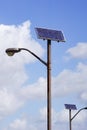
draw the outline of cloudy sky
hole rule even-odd
[[[0,130],[42,130],[47,129],[46,123],[47,121],[46,117],[47,113],[46,114],[47,108],[47,92],[46,81],[47,83],[46,67],[41,63],[34,57],[29,53],[25,51],[21,51],[20,53],[16,54],[12,57],[8,57],[5,52],[6,49],[12,47],[21,47],[29,49],[45,61],[47,57],[47,41],[43,41],[42,39],[38,39],[35,31],[35,27],[39,27],[57,30],[62,30],[64,34],[66,41],[65,43],[59,43],[52,41],[51,51],[52,51],[51,57],[52,63],[52,108],[51,106],[52,114],[52,129],[59,130],[57,129],[65,130],[69,129],[69,112],[65,109],[64,104],[75,104],[78,110],[76,111],[72,111],[72,117],[76,113],[79,109],[87,106],[87,34],[87,13],[86,15],[87,9],[87,1],[85,0],[39,0],[0,0]],[[83,109],[78,115],[72,122],[72,126],[74,130],[85,130],[87,127],[87,111]]]

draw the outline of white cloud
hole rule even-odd
[[[63,129],[64,128],[66,130],[68,129],[69,125],[69,111],[65,109],[64,109],[58,112],[54,110],[56,109],[52,109],[52,128],[55,128],[57,130],[59,127],[59,129]],[[77,130],[75,129],[79,130],[81,126],[82,129],[84,125],[85,127],[86,124],[87,116],[86,112],[87,114],[87,112],[83,110],[82,112],[81,110],[79,114],[78,112],[78,115],[74,118],[72,122],[72,127],[73,125],[75,130]],[[46,114],[47,110],[44,106],[44,108],[40,109],[40,118],[39,116],[40,120],[46,121]],[[71,116],[72,114],[72,118],[78,111],[79,110],[75,111],[76,110],[72,111]],[[40,123],[39,124],[40,126]],[[43,127],[42,128],[43,130]]]
[[[0,91],[0,119],[4,118],[3,117],[3,116],[7,116],[9,114],[13,112],[23,105],[24,102],[23,101],[19,101],[17,98],[19,97],[14,93],[10,93],[6,88],[2,89]],[[17,96],[17,97],[16,98],[16,96]],[[2,101],[2,99],[3,99],[3,100]]]
[[[79,43],[74,47],[70,48],[65,52],[71,55],[69,56],[72,58],[79,58],[86,59],[87,57],[87,43]]]
[[[45,121],[46,121],[47,117],[47,108],[45,107],[41,109],[40,110],[40,120]]]
[[[82,98],[79,98],[79,100],[81,100],[85,101],[86,96],[81,96],[84,95],[82,94],[87,95],[83,93],[85,92],[86,94],[87,88],[87,81],[86,77],[87,73],[87,65],[80,62],[74,70],[66,69],[61,72],[57,76],[52,78],[52,84],[51,89],[52,87],[52,93],[53,97],[62,97],[69,96],[71,94],[76,94]],[[33,84],[22,88],[20,92],[20,95],[26,98],[27,99],[40,99],[38,100],[46,98],[47,88],[46,79],[42,78],[39,78],[36,83]]]
[[[74,71],[67,69],[63,70],[58,76],[53,79],[53,86],[52,84],[53,88],[53,95],[55,96],[59,96],[57,97],[62,96],[66,96],[66,95],[68,96],[70,94],[74,94],[78,92],[78,94],[81,94],[82,92],[87,90],[87,81],[86,77],[87,73],[87,65],[83,64],[84,63],[79,63],[77,66],[76,71],[74,68]]]
[[[27,129],[27,120],[25,119],[17,119],[15,120],[10,124],[9,129],[12,130],[23,130]]]
[[[25,63],[29,63],[35,61],[36,59],[31,55],[27,52],[21,53],[23,52],[18,53],[20,54],[18,55],[15,54],[12,58],[7,56],[5,52],[6,49],[12,47],[23,47],[28,49],[28,48],[32,51],[37,55],[41,57],[44,53],[44,49],[41,47],[39,43],[32,38],[30,30],[30,21],[26,21],[20,25],[8,25],[0,24],[0,119],[1,119],[9,114],[13,112],[19,108],[24,104],[25,100],[25,98],[21,96],[20,92],[23,85],[26,81],[28,78],[28,77],[25,72],[25,68],[24,67]]]
[[[1,42],[0,46],[1,44],[0,49],[1,47],[0,56],[1,54],[3,55],[1,56],[6,55],[3,51],[8,48],[13,47],[21,47],[21,48],[23,47],[29,49],[37,54],[37,55],[42,56],[44,52],[44,51],[38,42],[34,40],[31,36],[30,27],[30,21],[27,21],[22,24],[17,26],[13,25],[0,25],[0,44]],[[21,56],[20,61],[24,62],[22,63],[26,62],[30,62],[35,58],[31,55],[27,54],[29,52],[26,52],[18,55],[22,55]],[[17,60],[19,60],[19,58],[17,58],[18,56],[15,59],[17,63]]]
[[[44,130],[44,127],[46,130],[46,125],[47,119],[46,121],[47,115],[47,111],[46,107],[42,108],[41,108],[39,112],[41,113],[39,115],[38,113],[38,118],[37,116],[35,121],[35,115],[32,119],[33,120],[29,120],[29,118],[27,117],[18,118],[14,120],[11,122],[10,123],[8,127],[9,128],[3,129],[6,130],[20,130],[18,129],[24,130],[26,129],[39,130],[41,129]],[[52,129],[55,128],[57,130],[58,128],[62,129],[65,128],[65,130],[67,130],[69,126],[69,111],[65,109],[62,110],[57,112],[57,111],[54,110],[56,109],[52,109]],[[81,128],[84,128],[82,127],[87,125],[86,124],[87,116],[86,111],[82,110],[84,111],[82,111],[74,118],[72,122],[72,126],[73,126],[75,130],[77,129],[78,130]],[[72,111],[72,118],[78,111],[78,110],[76,111]]]
[[[31,85],[25,87],[21,89],[21,90],[20,94],[24,97],[30,99],[40,99],[38,100],[46,98],[46,96],[47,90],[46,92],[47,87],[46,83],[46,79],[45,79],[42,77],[40,77],[37,82]]]
[[[80,100],[85,101],[83,102],[87,103],[87,92],[85,91],[83,91],[80,95],[80,97],[79,95]]]
[[[52,118],[52,122],[53,126],[56,122],[62,122],[63,123],[68,121],[68,114],[67,110],[62,110],[58,112],[53,109],[51,109]],[[40,120],[47,121],[46,118],[47,120],[47,108],[45,107],[43,108],[41,108],[40,111],[40,118],[39,116]]]

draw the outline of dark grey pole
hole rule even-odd
[[[72,130],[71,121],[71,109],[69,109],[69,126],[70,130]]]
[[[47,42],[47,130],[51,130],[51,40],[47,40],[48,44]]]

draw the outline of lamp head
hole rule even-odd
[[[12,56],[16,53],[20,52],[22,50],[19,48],[10,48],[6,49],[5,53],[6,52],[8,56]]]
[[[87,107],[84,107],[84,109],[87,109]]]

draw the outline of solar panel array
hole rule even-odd
[[[39,28],[35,28],[37,35],[39,39],[47,40],[51,40],[61,42],[65,42],[64,37],[62,31],[53,30],[49,29]]]
[[[77,109],[76,105],[72,104],[65,104],[65,108],[71,110],[77,110]]]

